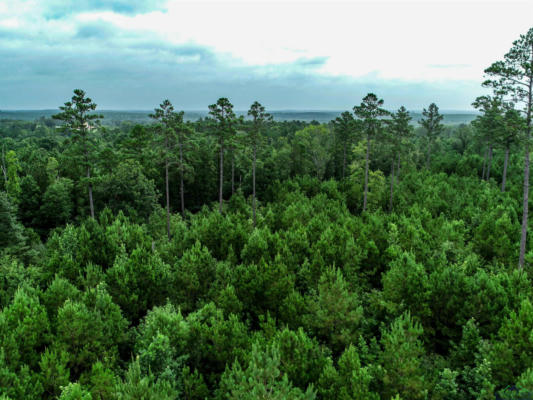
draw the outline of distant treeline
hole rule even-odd
[[[282,110],[278,111],[270,111],[275,121],[286,121],[297,120],[307,122],[316,121],[322,123],[326,123],[334,119],[340,115],[343,111],[305,111]],[[126,121],[137,123],[151,123],[149,116],[151,110],[133,110],[127,111],[105,110],[98,112],[104,116],[102,123],[109,126]],[[28,121],[34,121],[44,118],[51,118],[58,110],[0,110],[0,120],[4,119]],[[443,123],[452,125],[467,124],[474,120],[478,114],[476,112],[460,111],[445,111],[441,113],[444,117]],[[199,110],[201,111],[185,111],[184,119],[188,121],[195,121],[201,118],[207,117],[208,111]],[[422,115],[421,111],[411,111],[412,123],[417,124]],[[246,116],[246,111],[236,111],[236,114]]]

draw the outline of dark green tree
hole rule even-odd
[[[258,347],[254,345],[252,350],[251,359],[246,367],[243,369],[238,361],[234,363],[231,369],[227,369],[222,377],[218,399],[247,400],[258,399],[281,400],[313,400],[316,396],[311,387],[304,392],[297,388],[293,387],[286,374],[282,374],[280,370],[280,355],[279,348],[272,346],[262,352]]]
[[[369,162],[371,138],[374,138],[381,133],[383,125],[383,121],[382,117],[389,115],[390,113],[382,107],[384,103],[384,99],[380,99],[374,94],[369,92],[363,99],[362,103],[358,106],[354,106],[353,110],[356,117],[361,120],[362,128],[366,136],[365,176],[363,206],[363,211],[366,211],[367,205],[368,182]]]
[[[88,187],[90,210],[91,217],[94,218],[93,188],[91,178],[91,165],[90,156],[92,145],[90,138],[90,133],[95,131],[98,127],[103,116],[91,112],[95,110],[97,106],[90,97],[85,97],[85,92],[80,89],[75,89],[73,99],[58,108],[62,111],[52,117],[55,119],[61,120],[63,123],[59,130],[71,136],[72,142],[80,144],[82,159],[82,163],[86,171],[86,175]]]
[[[391,162],[391,178],[390,195],[389,210],[392,211],[395,179],[395,162],[397,157],[397,165],[396,174],[399,178],[400,169],[401,153],[405,148],[407,139],[408,141],[413,133],[413,129],[410,124],[411,118],[405,107],[401,106],[396,113],[393,113],[389,125],[390,140],[393,148],[393,154]]]
[[[343,157],[342,166],[342,178],[344,181],[346,168],[347,158],[347,151],[354,139],[356,129],[356,125],[353,116],[349,111],[345,111],[338,117],[332,121],[333,123],[335,135],[342,144]]]
[[[504,163],[502,177],[501,191],[505,193],[508,166],[510,151],[511,147],[520,142],[520,138],[524,130],[525,121],[518,110],[510,107],[504,114],[503,125],[504,123],[502,135],[499,140],[505,151]]]
[[[23,226],[16,220],[16,207],[11,202],[9,197],[6,192],[0,192],[0,247],[5,251],[15,250],[15,253],[24,245],[25,239],[23,234],[24,230]]]
[[[533,27],[525,35],[521,35],[520,38],[513,42],[513,46],[505,55],[503,60],[494,63],[484,71],[490,78],[483,83],[483,86],[493,88],[496,94],[504,96],[514,103],[518,103],[523,105],[522,111],[526,117],[525,132],[524,184],[523,187],[523,210],[520,249],[518,268],[522,269],[524,265],[528,225],[529,193],[529,177],[530,167],[529,144],[531,133],[533,98]]]
[[[444,127],[441,122],[444,116],[439,113],[439,109],[435,103],[431,103],[428,108],[423,110],[423,118],[419,122],[425,130],[427,141],[427,151],[426,168],[430,169],[431,157],[431,151],[432,145],[435,141],[438,136],[443,132]]]
[[[477,117],[473,124],[478,132],[478,136],[487,144],[487,149],[484,161],[482,179],[489,180],[491,170],[493,154],[493,149],[498,140],[503,134],[503,104],[501,98],[497,96],[493,97],[489,96],[480,96],[471,104],[483,113]]]
[[[235,133],[236,116],[233,110],[233,106],[227,98],[219,98],[216,103],[209,106],[209,114],[213,119],[215,124],[213,133],[217,138],[219,150],[219,212],[222,213],[223,195],[224,169],[224,158],[225,144],[231,141]]]
[[[151,119],[155,119],[158,123],[154,128],[156,136],[156,143],[157,143],[164,161],[165,175],[166,213],[167,211],[167,236],[170,241],[170,200],[169,177],[169,168],[174,159],[172,152],[176,141],[176,133],[181,130],[183,125],[183,112],[178,113],[174,111],[174,107],[170,101],[167,99],[161,103],[159,107],[154,110],[154,113],[149,115]],[[182,170],[182,149],[180,145],[180,173]],[[182,213],[184,213],[184,204],[183,191],[181,191],[182,199]],[[183,179],[181,180],[180,188],[183,189]],[[181,172],[181,177],[183,178],[183,174]]]
[[[407,399],[424,399],[427,395],[427,383],[424,376],[423,359],[424,352],[422,342],[419,337],[423,334],[423,327],[412,319],[409,313],[405,313],[393,321],[389,330],[384,330],[381,340],[383,351],[381,357],[381,364],[385,372],[383,379],[382,398],[391,398],[394,394],[398,394]]]
[[[12,150],[7,152],[6,157],[6,166],[7,176],[6,189],[8,194],[14,203],[18,204],[21,194],[21,190],[19,173],[21,172],[21,168],[19,160],[16,153]]]
[[[262,137],[266,125],[272,121],[272,116],[265,112],[265,107],[258,102],[256,100],[251,106],[247,114],[252,117],[252,126],[249,132],[248,138],[252,148],[252,202],[253,222],[254,228],[256,225],[256,165],[257,151],[262,142]]]

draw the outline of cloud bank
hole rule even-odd
[[[350,108],[371,90],[384,98],[388,107],[395,108],[401,105],[419,109],[434,101],[443,109],[469,109],[472,99],[481,93],[482,70],[488,63],[501,57],[514,37],[501,38],[486,49],[474,41],[466,47],[475,54],[466,56],[464,47],[450,34],[449,45],[460,55],[452,57],[454,50],[435,43],[435,48],[423,48],[436,39],[424,37],[432,32],[419,32],[420,43],[394,43],[395,29],[403,24],[396,22],[388,29],[381,26],[382,32],[367,32],[368,37],[350,36],[365,27],[338,26],[351,21],[341,14],[334,21],[335,12],[344,10],[345,4],[330,6],[324,2],[321,7],[302,2],[265,4],[261,2],[231,3],[224,2],[106,1],[49,1],[13,0],[7,5],[0,2],[0,109],[22,109],[55,108],[69,98],[73,88],[82,88],[104,109],[151,109],[165,98],[171,99],[178,108],[188,110],[204,109],[221,96],[229,97],[238,109],[245,109],[256,99],[272,109],[311,109],[338,110]],[[370,3],[351,2],[349,9],[373,16]],[[470,6],[460,6],[457,11],[469,14]],[[259,22],[259,11],[271,20]],[[515,19],[512,34],[522,27]],[[414,9],[427,7],[419,2]],[[419,28],[428,29],[425,22]],[[526,3],[516,3],[530,8]]]

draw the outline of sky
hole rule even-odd
[[[366,93],[373,92],[384,99],[386,108],[394,109],[402,105],[416,111],[434,102],[443,110],[470,110],[473,99],[487,91],[481,87],[484,69],[493,62],[501,59],[518,37],[533,26],[533,0],[489,1],[485,0],[361,1],[264,1],[103,0],[0,0],[0,109],[54,109],[70,99],[73,89],[82,88],[97,103],[99,109],[134,110],[154,109],[163,99],[169,98],[178,110],[204,110],[220,97],[228,97],[237,110],[245,110],[257,99],[270,110],[346,110],[359,103]]]

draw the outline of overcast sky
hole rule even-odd
[[[483,70],[506,53],[513,41],[533,26],[533,1],[356,1],[247,1],[83,0],[0,0],[0,109],[33,109],[56,108],[70,98],[74,88],[83,88],[101,109],[151,109],[168,97],[178,109],[191,110],[205,109],[219,97],[229,97],[237,109],[246,109],[256,99],[270,109],[291,109],[338,110],[349,109],[371,90],[383,98],[388,109],[404,105],[410,109],[420,109],[435,101],[442,109],[468,110],[474,98],[482,93]]]

